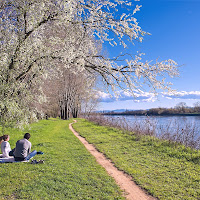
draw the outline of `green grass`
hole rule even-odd
[[[151,194],[161,200],[200,200],[200,151],[190,149],[178,144],[171,144],[166,141],[162,141],[156,138],[144,136],[145,137],[137,137],[133,134],[123,132],[113,128],[100,126],[83,119],[78,119],[78,122],[72,126],[84,137],[91,143],[93,143],[99,151],[104,153],[108,158],[112,160],[116,167],[132,176],[136,183],[147,190]]]
[[[30,139],[32,143],[32,150],[44,151],[44,155],[37,155],[33,158],[46,160],[44,164],[19,163],[6,163],[0,164],[0,199],[24,199],[35,200],[40,199],[44,200],[55,199],[72,199],[76,200],[83,199],[109,199],[124,199],[121,195],[121,191],[112,178],[108,176],[106,172],[102,167],[98,165],[96,161],[68,128],[69,121],[64,121],[56,119],[52,119],[48,120],[43,120],[38,123],[32,124],[29,131],[32,135]],[[27,130],[21,131],[14,129],[6,129],[7,132],[10,136],[10,143],[12,148],[14,147],[17,140],[22,138],[24,134]]]

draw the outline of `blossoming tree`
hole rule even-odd
[[[20,121],[24,123],[35,117],[35,110],[31,111],[29,103],[35,95],[35,87],[39,88],[41,77],[53,73],[58,70],[60,65],[76,73],[83,72],[88,73],[91,77],[100,76],[107,86],[115,90],[118,88],[127,89],[141,89],[141,84],[146,84],[152,87],[155,91],[158,89],[171,89],[165,80],[166,76],[174,77],[178,75],[177,65],[173,60],[169,60],[152,63],[147,61],[143,63],[141,54],[122,58],[122,55],[115,58],[110,58],[103,55],[94,44],[108,42],[111,46],[121,45],[125,48],[129,44],[137,40],[141,42],[146,33],[142,30],[134,16],[141,8],[130,0],[26,0],[1,0],[0,5],[0,36],[1,40],[0,53],[0,80],[1,84],[0,89],[0,115],[1,125],[11,122],[19,123]],[[121,8],[127,8],[128,12],[121,13]],[[119,62],[124,59],[123,65]],[[39,95],[39,89],[36,93]]]

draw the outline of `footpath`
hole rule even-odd
[[[96,148],[91,144],[90,144],[73,129],[72,124],[74,123],[70,123],[69,126],[69,128],[73,133],[83,144],[90,153],[95,157],[97,162],[103,167],[104,167],[108,174],[115,179],[116,182],[124,192],[124,196],[129,200],[155,200],[157,199],[147,194],[131,179],[133,178],[129,176],[122,171],[118,170],[113,164],[111,161],[106,158],[103,154],[96,150]]]

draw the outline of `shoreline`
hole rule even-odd
[[[149,115],[145,113],[146,114],[134,114],[136,113],[133,114],[129,113],[131,114],[127,113],[102,113],[102,115],[120,115],[131,116],[129,115],[134,116],[200,116],[200,113],[194,114],[196,113],[191,114],[193,113],[189,114],[190,113],[182,114],[149,114]]]

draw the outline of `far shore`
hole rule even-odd
[[[200,116],[200,113],[188,113],[172,114],[147,114],[149,113],[140,114],[136,113],[138,114],[134,113],[124,113],[111,112],[107,113],[101,113],[104,115],[120,115],[131,116],[129,115],[134,116]]]

